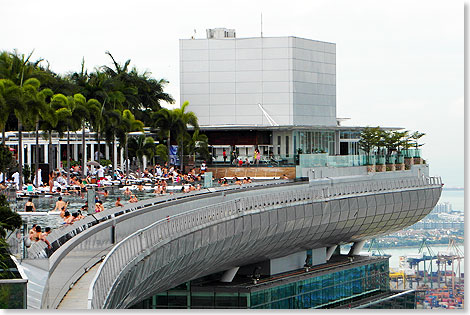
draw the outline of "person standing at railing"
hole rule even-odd
[[[257,149],[255,149],[255,155],[254,160],[255,158],[255,163],[258,167],[259,164],[261,155],[259,150]]]

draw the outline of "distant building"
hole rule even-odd
[[[452,211],[452,204],[448,202],[444,202],[436,205],[433,211],[435,213],[451,213]]]

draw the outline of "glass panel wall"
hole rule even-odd
[[[354,300],[360,299],[375,293],[390,291],[389,284],[388,259],[383,259],[369,264],[319,275],[286,284],[250,292],[239,292],[236,287],[232,293],[225,288],[223,292],[218,292],[216,287],[208,287],[206,291],[200,287],[192,291],[189,283],[158,294],[135,305],[131,308],[219,308],[226,309],[235,308],[280,309],[329,308],[347,304]],[[258,289],[263,287],[254,287]]]
[[[345,305],[351,298],[355,298],[378,291],[389,291],[388,260],[384,260],[366,265],[339,271],[288,284],[251,293],[251,308],[264,309],[273,309],[282,308],[286,309],[295,308],[323,308],[333,304],[336,306],[343,301]]]
[[[327,153],[331,155],[335,155],[334,148],[335,148],[334,131],[294,131],[294,134],[298,140],[296,144],[295,153],[297,153],[300,148],[304,154],[321,153]]]

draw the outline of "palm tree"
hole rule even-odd
[[[190,102],[186,101],[182,104],[181,108],[177,108],[173,110],[178,118],[180,127],[179,132],[180,145],[181,151],[180,149],[181,163],[181,169],[184,173],[183,165],[184,149],[183,150],[184,145],[183,140],[186,133],[187,135],[188,125],[193,127],[195,131],[199,130],[198,119],[194,112],[191,111],[187,112],[185,110],[188,105],[189,107],[189,103]]]
[[[193,155],[194,162],[196,159],[196,153],[200,154],[203,158],[206,161],[209,157],[208,142],[208,138],[206,135],[202,134],[199,133],[199,129],[198,129],[194,131],[192,135],[187,134],[185,138],[185,148],[189,155]]]
[[[20,56],[15,50],[13,53],[4,52],[0,53],[0,79],[9,79],[20,88],[19,98],[14,101],[14,111],[15,115],[18,120],[18,132],[19,144],[18,148],[19,174],[19,189],[22,190],[23,183],[22,178],[23,165],[22,164],[23,153],[22,134],[23,122],[27,121],[29,112],[26,104],[24,101],[24,91],[23,86],[27,81],[26,79],[33,77],[38,65],[43,60],[41,59],[32,64],[30,61],[33,51],[25,58],[24,54]]]
[[[163,162],[167,162],[168,161],[167,148],[164,144],[158,144],[155,149],[155,156],[158,156],[161,160],[162,158]]]
[[[379,145],[380,135],[381,130],[380,127],[366,127],[361,133],[359,142],[358,142],[360,149],[367,153],[367,164],[371,164],[370,158],[370,154],[373,149]]]
[[[57,125],[61,121],[66,121],[72,114],[68,106],[68,101],[66,97],[62,94],[55,94],[47,105],[45,109],[42,113],[40,123],[40,129],[44,131],[43,135],[45,139],[49,141],[48,151],[48,164],[52,166],[52,132],[56,130],[61,138],[64,133],[63,125]]]
[[[5,144],[5,132],[6,124],[8,120],[10,113],[12,113],[15,106],[20,100],[22,96],[21,89],[13,81],[6,79],[0,79],[0,127],[2,130],[2,144]]]
[[[56,94],[52,99],[51,104],[52,108],[56,110],[56,115],[61,116],[61,124],[57,126],[57,130],[61,136],[66,130],[67,134],[67,183],[70,184],[70,131],[76,131],[83,127],[83,120],[90,115],[89,110],[86,105],[85,98],[80,94],[76,94],[72,97],[71,95],[67,97],[61,94]]]
[[[27,122],[31,128],[34,126],[35,130],[36,137],[35,154],[35,175],[36,181],[35,185],[38,187],[39,180],[38,176],[39,164],[39,126],[41,117],[46,114],[47,99],[53,96],[53,92],[49,89],[44,89],[40,91],[39,90],[41,83],[36,78],[31,78],[26,81],[24,85],[24,89],[25,99],[27,105],[28,115],[30,121]]]
[[[170,158],[171,138],[172,131],[179,129],[181,125],[175,112],[166,108],[162,108],[156,112],[152,113],[151,117],[153,122],[153,128],[158,129],[158,133],[160,138],[162,139],[166,138],[167,153],[169,162]]]
[[[137,158],[139,173],[138,177],[140,178],[142,162],[143,162],[143,155],[150,159],[152,158],[155,153],[156,146],[153,137],[145,137],[145,135],[140,135],[137,137],[131,137],[128,142],[129,142],[128,146],[130,155]]]
[[[103,66],[102,70],[112,78],[122,84],[120,89],[123,93],[126,99],[126,106],[134,115],[137,119],[142,121],[147,124],[153,123],[150,119],[152,113],[161,109],[161,101],[166,102],[170,104],[174,104],[174,99],[168,94],[163,91],[163,87],[169,82],[164,79],[157,80],[151,77],[151,73],[147,71],[140,73],[135,66],[130,69],[130,58],[121,64],[116,61],[111,53],[108,50],[106,53],[111,59],[114,67]]]
[[[129,157],[128,146],[128,138],[129,132],[136,131],[143,131],[144,126],[142,122],[138,120],[137,121],[131,111],[127,109],[123,111],[121,118],[121,122],[117,131],[117,135],[122,149],[123,145],[124,147],[125,151],[126,175],[127,178],[129,174],[129,165],[128,161]]]
[[[74,96],[75,108],[80,108],[80,111],[83,116],[80,116],[79,119],[81,123],[82,135],[82,176],[85,177],[86,171],[86,164],[85,145],[86,147],[85,138],[85,127],[86,123],[92,121],[96,121],[92,117],[100,116],[101,112],[101,104],[95,99],[90,99],[87,101],[85,97],[81,94],[75,94]]]

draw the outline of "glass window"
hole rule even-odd
[[[191,307],[194,308],[213,308],[214,306],[214,293],[212,292],[192,292],[191,301]]]
[[[238,308],[239,306],[239,299],[238,292],[232,293],[229,292],[219,293],[216,292],[215,297],[215,305],[216,307],[225,308]]]
[[[187,306],[187,295],[185,294],[173,294],[169,292],[168,297],[168,306],[172,308],[186,308]]]
[[[157,294],[156,297],[156,306],[159,307],[168,307],[168,299],[166,291],[165,293]]]

